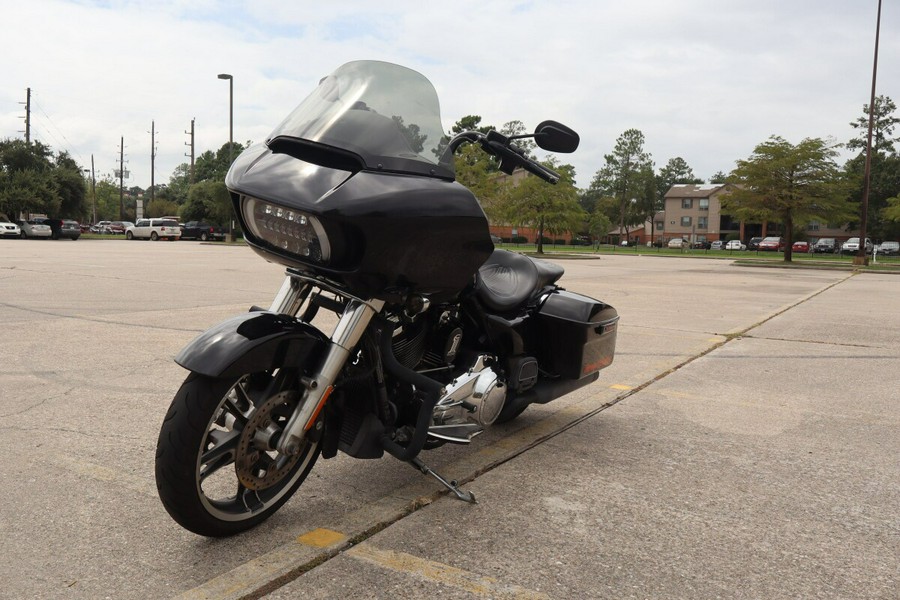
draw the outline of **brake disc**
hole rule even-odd
[[[275,485],[287,475],[305,454],[301,452],[292,456],[285,455],[275,451],[275,443],[285,423],[296,408],[299,401],[298,391],[283,391],[271,397],[255,409],[243,429],[236,448],[235,465],[236,474],[242,485],[251,490],[261,490]]]

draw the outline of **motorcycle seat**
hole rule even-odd
[[[545,286],[555,283],[564,273],[564,268],[553,263],[504,250],[495,250],[485,263],[479,268],[475,288],[477,297],[488,308],[501,312],[511,311],[519,307]]]

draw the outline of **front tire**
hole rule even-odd
[[[165,418],[158,440],[156,458],[156,479],[158,492],[165,507],[174,520],[187,529],[200,535],[215,537],[228,536],[250,529],[269,517],[284,504],[304,481],[319,455],[319,442],[307,440],[297,456],[286,456],[273,450],[278,435],[300,400],[297,373],[280,370],[271,373],[259,373],[228,379],[211,378],[191,373],[178,391]]]
[[[126,239],[129,240],[133,240],[134,238],[133,234],[131,231],[127,231],[129,232],[126,232]]]

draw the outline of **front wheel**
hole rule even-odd
[[[268,518],[286,502],[307,477],[319,454],[319,442],[307,440],[297,455],[287,456],[275,450],[278,437],[300,401],[299,376],[295,371],[278,370],[274,372],[249,374],[237,379],[218,379],[192,374],[186,379],[173,400],[160,431],[156,456],[156,479],[158,492],[165,507],[174,520],[187,529],[200,535],[215,537],[232,535],[251,528]]]
[[[129,232],[126,232],[126,239],[129,240],[133,240],[134,238],[133,234],[131,231],[127,231]]]

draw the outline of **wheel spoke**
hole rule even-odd
[[[233,463],[235,458],[235,452],[241,432],[238,430],[233,431],[217,430],[209,431],[208,439],[214,442],[214,446],[201,455],[200,462],[204,468],[201,468],[200,476],[201,482],[223,467]]]

